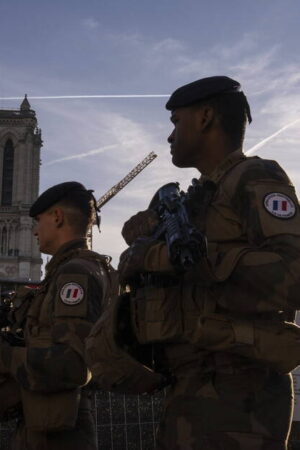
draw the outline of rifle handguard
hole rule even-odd
[[[156,201],[153,204],[161,219],[161,223],[154,235],[155,240],[162,237],[166,240],[170,262],[179,270],[184,271],[197,264],[202,258],[207,256],[207,241],[205,235],[195,228],[190,222],[185,204],[186,200],[186,195],[179,190],[179,183],[169,183],[160,188],[155,196]]]

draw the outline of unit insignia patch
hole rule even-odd
[[[70,282],[71,283],[67,283],[61,288],[60,293],[60,297],[63,303],[67,305],[76,305],[82,301],[84,297],[84,289],[78,283]]]
[[[294,201],[288,196],[284,194],[280,193],[270,193],[264,197],[264,206],[267,211],[274,216],[282,219],[286,219],[291,218],[295,215],[296,211],[296,207]]]

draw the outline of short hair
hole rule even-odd
[[[61,207],[65,211],[67,218],[68,222],[75,231],[79,234],[83,235],[87,235],[89,230],[92,226],[95,221],[96,214],[94,200],[91,195],[90,191],[79,191],[75,193],[71,191],[59,201],[54,205]]]
[[[238,148],[242,146],[244,139],[248,112],[247,107],[249,107],[244,95],[243,92],[237,92],[235,93],[224,93],[220,95],[201,100],[196,105],[200,106],[207,105],[212,107],[215,111],[220,121],[221,126],[231,141],[234,148]]]

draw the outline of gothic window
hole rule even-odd
[[[6,227],[3,227],[2,231],[1,240],[1,254],[5,256],[7,253],[7,231]]]
[[[4,147],[3,158],[3,165],[2,188],[2,193],[1,206],[10,206],[12,203],[12,199],[13,177],[14,155],[14,148],[12,140],[8,139]]]

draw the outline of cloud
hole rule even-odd
[[[281,128],[271,135],[267,137],[261,141],[257,144],[253,146],[253,147],[246,151],[246,154],[249,156],[256,152],[256,151],[262,147],[268,142],[271,140],[272,140],[284,131],[289,128],[293,126],[297,123],[300,122],[300,118],[288,124]]]
[[[91,17],[90,17],[82,20],[82,23],[85,28],[93,30],[99,27],[99,22],[93,18]]]
[[[265,115],[269,115],[272,119],[280,118],[282,124],[282,118],[288,118],[290,121],[295,120],[300,113],[300,95],[299,91],[300,85],[297,89],[296,86],[292,86],[288,92],[283,92],[279,91],[276,95],[268,97],[263,105],[260,110],[261,114]],[[288,77],[286,77],[287,81],[288,83]]]
[[[214,46],[209,50],[212,55],[212,57],[217,56],[220,60],[220,58],[224,61],[228,60],[232,60],[236,58],[239,59],[243,55],[248,55],[252,53],[257,51],[257,48],[259,44],[259,37],[257,33],[252,33],[246,32],[237,40],[231,45],[226,45],[219,43]]]
[[[105,108],[100,109],[97,103],[84,103],[78,100],[75,107],[73,103],[66,102],[56,106],[53,102],[42,103],[44,112],[47,116],[48,126],[43,132],[45,144],[42,154],[43,163],[41,169],[42,190],[45,182],[53,185],[58,177],[67,177],[80,176],[83,183],[96,183],[97,189],[101,195],[121,179],[151,151],[157,152],[159,161],[156,166],[155,177],[142,175],[144,184],[137,194],[132,194],[131,198],[147,196],[147,192],[152,193],[158,183],[163,184],[173,178],[170,161],[168,145],[166,141],[169,125],[164,116],[165,125],[163,128],[161,122],[157,116],[151,127],[142,121],[142,116],[139,121],[126,116],[126,112],[121,114]],[[125,190],[130,198],[131,186]],[[163,109],[160,113],[165,116]]]
[[[172,52],[174,53],[179,52],[183,52],[187,49],[183,42],[173,38],[167,38],[153,44],[151,49],[153,54],[157,53],[159,54],[163,54]]]

